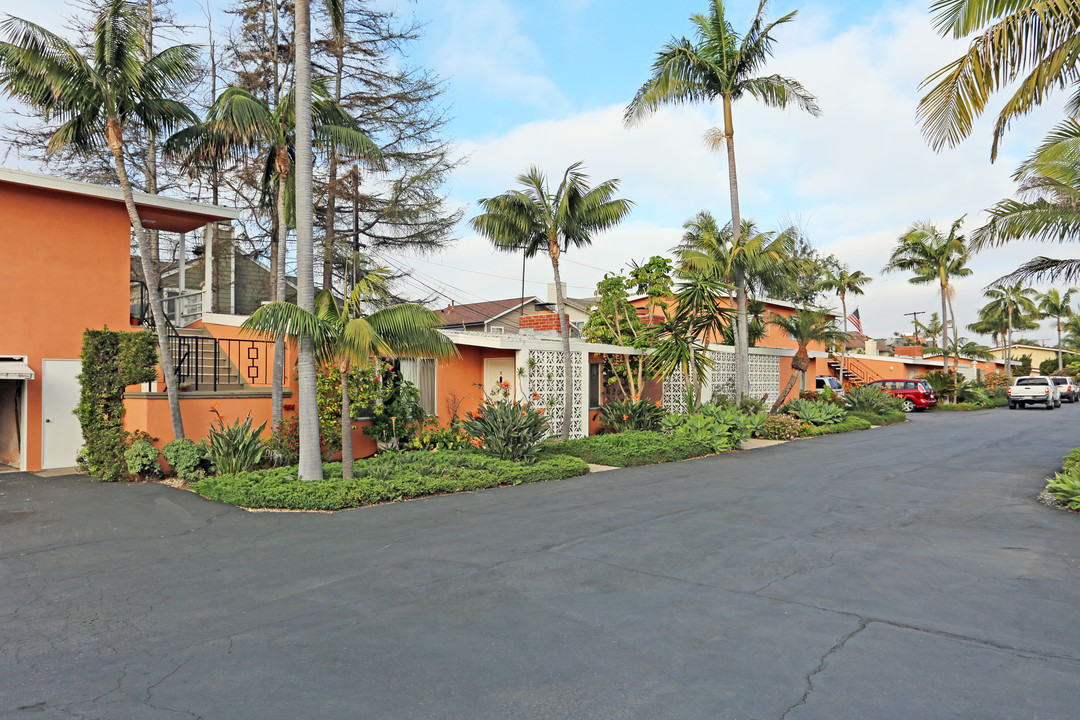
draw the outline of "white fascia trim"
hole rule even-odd
[[[116,188],[4,168],[0,168],[0,181],[21,185],[116,201],[125,202],[121,188]],[[205,215],[223,219],[240,219],[240,210],[177,199],[159,195],[150,195],[135,191],[134,198],[137,204],[193,214]]]
[[[540,338],[509,334],[501,335],[451,330],[443,328],[438,331],[457,345],[502,349],[529,350],[562,350],[562,341],[556,338]],[[572,341],[570,345],[571,352],[601,353],[608,354],[638,355],[642,352],[637,349],[623,346]]]

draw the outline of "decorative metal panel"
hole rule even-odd
[[[565,395],[565,372],[563,351],[529,350],[525,376],[521,379],[528,389],[529,397],[534,393],[540,396],[539,404],[546,409],[546,414],[552,434],[557,435],[561,426]],[[572,405],[574,410],[571,415],[570,438],[583,437],[587,434],[580,409],[584,407],[586,400],[581,352],[571,352]]]

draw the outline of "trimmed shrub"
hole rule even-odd
[[[811,437],[823,435],[870,429],[871,423],[862,418],[850,416],[836,424],[815,426],[816,425],[804,426],[800,434],[804,437]]]
[[[211,477],[194,483],[189,487],[205,497],[249,508],[336,510],[424,496],[568,478],[588,474],[589,470],[585,462],[574,457],[554,456],[529,464],[500,460],[472,451],[439,451],[424,453],[386,453],[355,463],[356,478],[347,482],[341,478],[342,463],[324,463],[324,480],[307,482],[299,480],[296,467],[285,467]]]
[[[951,411],[958,412],[982,410],[984,408],[980,405],[968,402],[957,402],[959,403],[941,404],[937,405],[935,409],[942,411]]]
[[[783,414],[774,414],[769,416],[758,435],[759,438],[769,440],[791,440],[798,437],[802,426],[799,420],[791,416]]]
[[[649,431],[629,431],[621,433],[592,436],[564,441],[551,441],[542,446],[539,456],[545,458],[560,455],[570,455],[590,463],[619,467],[628,467],[675,461],[713,454],[711,443],[697,439],[685,430],[678,430],[671,434]]]
[[[902,411],[887,411],[881,414],[863,412],[851,411],[848,417],[857,417],[865,420],[873,425],[881,426],[895,424],[905,422],[907,418],[906,414]]]
[[[162,453],[176,477],[188,481],[200,479],[205,476],[211,465],[205,445],[196,443],[190,439],[182,438],[168,443],[164,446]]]
[[[142,478],[159,478],[163,475],[159,460],[159,451],[148,439],[137,439],[127,449],[124,454],[128,473],[134,476]]]

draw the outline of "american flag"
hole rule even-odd
[[[864,334],[858,308],[856,308],[847,318],[847,322],[852,325],[859,334]]]

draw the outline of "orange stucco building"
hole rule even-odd
[[[24,470],[74,466],[82,434],[72,411],[78,402],[82,335],[86,328],[124,329],[129,327],[131,225],[119,189],[0,168],[0,284],[4,298],[0,321],[0,463]],[[169,232],[189,232],[210,222],[235,218],[237,212],[169,198],[137,194],[137,205],[146,227]]]

